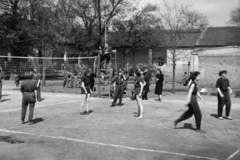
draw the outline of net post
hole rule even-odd
[[[98,96],[100,99],[100,79],[101,73],[100,72],[101,70],[100,69],[101,65],[100,62],[101,64],[100,60],[100,56],[101,48],[99,48],[98,57]]]

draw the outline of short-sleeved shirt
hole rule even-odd
[[[37,88],[36,84],[33,80],[29,79],[26,80],[21,83],[21,87],[20,88],[21,92],[24,92],[22,93],[27,92],[34,92]]]
[[[123,84],[124,80],[123,75],[122,77],[116,76],[113,80],[114,83],[115,81],[117,85],[122,84]]]
[[[82,83],[83,81],[84,85],[85,86],[91,85],[90,84],[90,78],[86,76],[83,76],[81,80]]]
[[[216,83],[216,88],[218,88],[222,91],[228,91],[228,87],[231,86],[229,84],[229,80],[226,78],[222,78],[222,77],[218,79]]]
[[[135,88],[139,88],[141,86],[140,83],[140,82],[144,83],[144,79],[141,77],[136,77],[135,82]]]
[[[192,95],[196,95],[198,91],[198,87],[196,82],[193,81],[190,85],[189,89],[190,88],[192,84],[195,84],[194,88],[192,92]]]

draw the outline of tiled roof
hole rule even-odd
[[[209,27],[201,34],[203,34],[200,38],[198,43],[195,45],[198,46],[212,47],[217,46],[229,46],[240,45],[240,27],[236,27],[233,26],[229,27]]]

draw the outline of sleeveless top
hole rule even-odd
[[[190,85],[189,89],[193,83],[194,84],[195,84],[194,88],[192,92],[192,95],[196,95],[198,91],[198,87],[196,82],[194,80]]]

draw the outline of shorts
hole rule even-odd
[[[88,85],[86,86],[85,87],[85,88],[87,92],[87,93],[84,94],[90,94],[91,93],[90,90],[90,86]]]
[[[135,95],[139,95],[141,89],[142,88],[139,87],[135,88]]]

